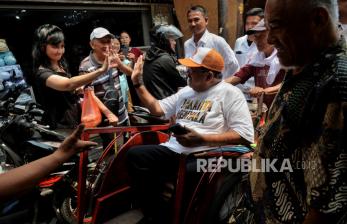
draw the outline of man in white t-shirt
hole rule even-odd
[[[231,76],[239,70],[238,62],[233,51],[225,39],[219,36],[209,32],[207,29],[208,19],[207,11],[204,7],[200,5],[196,5],[191,7],[188,11],[187,16],[189,27],[193,34],[193,36],[184,43],[185,58],[192,57],[195,53],[198,47],[214,48],[217,52],[221,54],[224,60],[225,65],[223,71],[222,70],[223,79],[227,78]]]
[[[254,132],[251,118],[245,98],[239,89],[222,81],[221,73],[224,67],[224,62],[222,57],[216,50],[208,48],[198,48],[196,54],[191,58],[179,59],[180,63],[188,67],[188,86],[181,89],[175,94],[161,100],[155,99],[147,90],[141,81],[142,71],[142,57],[137,61],[132,76],[134,86],[143,104],[150,110],[152,114],[168,118],[175,116],[176,122],[181,124],[186,130],[186,134],[171,136],[168,141],[160,145],[144,145],[131,148],[127,153],[127,160],[135,191],[146,218],[152,218],[155,223],[166,223],[168,216],[164,204],[160,199],[160,192],[165,178],[177,175],[179,157],[180,153],[191,153],[210,149],[229,144],[248,144],[253,142]]]

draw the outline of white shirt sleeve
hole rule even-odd
[[[176,109],[177,103],[179,99],[180,91],[177,92],[177,93],[165,98],[161,100],[159,100],[159,104],[161,107],[164,113],[166,119],[170,119],[172,116],[176,114]]]
[[[228,127],[236,132],[243,138],[253,143],[254,141],[254,130],[252,120],[247,103],[242,93],[238,88],[234,88],[234,91],[228,91],[225,96],[224,101],[225,109],[223,110],[224,116],[228,125]]]
[[[234,52],[239,51],[241,48],[242,41],[242,37],[240,37],[236,39],[234,47]]]
[[[217,49],[216,50],[221,53],[222,56],[224,60],[224,69],[222,73],[223,75],[223,79],[227,78],[231,76],[239,70],[239,65],[235,55],[233,51],[227,42],[226,42],[224,38],[220,37],[218,39],[216,38],[217,43],[216,45]]]

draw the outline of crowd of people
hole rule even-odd
[[[157,25],[150,31],[151,47],[145,55],[139,49],[130,46],[131,36],[125,31],[116,36],[103,27],[95,28],[90,35],[91,53],[80,63],[79,74],[71,75],[64,57],[64,34],[58,26],[46,24],[39,27],[35,33],[35,41],[32,52],[34,64],[33,86],[36,98],[45,111],[44,120],[51,128],[76,127],[80,122],[79,93],[86,87],[92,87],[100,101],[115,115],[117,125],[128,125],[128,111],[132,103],[138,103],[149,109],[152,114],[169,119],[173,118],[185,128],[185,134],[173,134],[166,143],[159,145],[135,146],[127,152],[127,162],[134,192],[145,215],[141,223],[169,223],[167,202],[161,200],[160,193],[165,180],[177,173],[179,155],[207,150],[224,145],[250,144],[254,142],[254,129],[247,102],[264,95],[264,102],[269,109],[266,123],[254,154],[254,159],[289,159],[292,164],[314,162],[315,166],[296,169],[292,172],[264,173],[251,173],[251,183],[254,200],[261,208],[264,223],[336,223],[344,215],[347,205],[347,143],[346,139],[347,109],[347,57],[346,40],[343,36],[346,20],[339,22],[337,0],[309,0],[305,1],[285,0],[268,0],[264,9],[254,8],[245,13],[245,35],[236,40],[234,51],[223,38],[207,30],[208,12],[202,5],[191,6],[186,15],[192,35],[184,44],[185,58],[177,59],[175,51],[176,41],[184,35],[173,25]],[[76,140],[83,128],[79,127],[75,133],[66,140],[56,154],[67,153],[65,157],[92,145]],[[29,175],[22,180],[9,182],[1,188],[26,182]],[[176,69],[179,64],[187,67],[187,74],[183,75]],[[58,159],[57,165],[64,159]],[[9,175],[0,177],[9,179]],[[340,1],[341,6],[346,1]],[[100,125],[107,126],[107,122]]]

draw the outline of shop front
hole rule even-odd
[[[8,47],[22,68],[25,74],[31,73],[32,64],[31,52],[34,30],[41,25],[47,23],[56,25],[62,28],[66,37],[66,51],[65,55],[69,64],[72,75],[76,75],[80,61],[89,54],[90,49],[89,42],[89,36],[93,28],[101,26],[106,28],[116,35],[125,30],[131,35],[133,46],[147,46],[150,44],[149,35],[149,31],[154,21],[164,20],[160,22],[170,22],[172,17],[171,13],[173,7],[171,1],[166,0],[158,1],[145,0],[137,1],[97,1],[59,0],[51,1],[43,0],[25,1],[11,0],[11,1],[0,1],[0,39],[5,39]]]

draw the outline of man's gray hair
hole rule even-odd
[[[338,5],[337,0],[309,0],[309,1],[313,7],[318,7],[316,6],[324,7],[328,10],[330,15],[333,20],[333,21],[337,23],[339,19],[338,10]],[[308,0],[304,0],[306,1]]]

